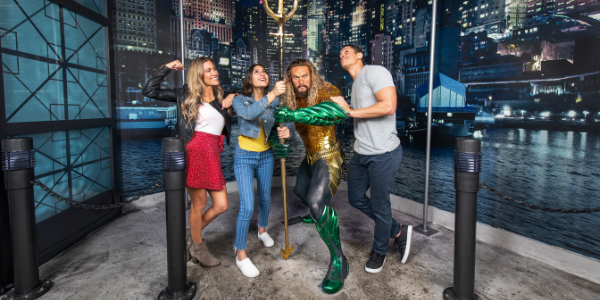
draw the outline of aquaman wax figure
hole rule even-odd
[[[345,120],[347,112],[334,102],[330,101],[332,96],[341,96],[339,89],[323,80],[318,74],[311,62],[305,59],[299,59],[292,62],[287,69],[285,76],[287,88],[283,95],[282,106],[275,111],[275,121],[280,123],[289,122],[294,122],[297,130],[303,141],[307,154],[299,168],[294,193],[300,202],[309,207],[309,216],[303,217],[303,223],[315,223],[318,232],[330,251],[330,262],[328,271],[322,283],[323,291],[330,294],[335,293],[343,287],[344,279],[348,276],[349,266],[346,258],[343,254],[339,234],[339,222],[337,213],[329,205],[330,200],[337,190],[342,172],[343,153],[335,135],[335,125]]]

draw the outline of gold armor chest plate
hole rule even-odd
[[[329,126],[317,126],[295,123],[296,129],[303,141],[306,150],[309,154],[314,155],[320,152],[325,151],[338,150],[337,141],[335,134],[335,125]],[[308,107],[307,103],[307,99],[297,99],[297,108],[303,108]]]
[[[329,187],[332,195],[335,195],[336,191],[341,179],[343,158],[343,153],[335,135],[335,125],[329,126],[317,126],[295,123],[296,129],[303,141],[307,154],[306,159],[310,165],[321,159],[326,159],[330,176]],[[319,89],[319,93],[316,104],[330,99],[331,96],[341,96],[340,90],[330,85],[327,87]],[[297,108],[304,108],[308,107],[307,99],[297,99]]]

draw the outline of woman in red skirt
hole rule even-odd
[[[213,61],[206,57],[200,57],[192,60],[187,76],[187,84],[180,89],[161,89],[160,85],[166,75],[172,70],[184,70],[184,66],[177,60],[162,66],[149,80],[142,92],[144,96],[159,100],[177,103],[178,120],[173,135],[186,140],[186,187],[191,200],[191,207],[189,216],[190,228],[187,234],[188,253],[195,263],[199,263],[203,266],[214,266],[219,265],[220,261],[211,255],[208,251],[202,235],[202,229],[228,209],[228,197],[224,178],[221,167],[220,153],[223,149],[225,138],[229,144],[231,128],[231,105],[234,94],[225,97],[218,78],[218,72]],[[203,213],[207,203],[207,192],[212,200],[212,205]]]

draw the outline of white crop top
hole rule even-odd
[[[215,135],[221,135],[225,125],[225,121],[223,117],[213,106],[208,103],[204,103],[200,105],[195,128],[195,131],[199,131]]]

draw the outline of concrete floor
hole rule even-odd
[[[223,261],[219,267],[205,268],[188,262],[188,279],[199,287],[196,299],[322,299],[442,299],[442,291],[453,284],[453,254],[454,236],[452,231],[433,225],[440,233],[430,237],[414,234],[411,255],[406,264],[401,264],[398,252],[390,242],[387,260],[381,273],[375,274],[366,273],[363,268],[370,251],[374,223],[347,203],[347,192],[340,189],[331,204],[340,214],[340,233],[344,251],[350,263],[350,272],[343,289],[335,295],[326,295],[318,287],[327,270],[329,259],[328,251],[312,224],[297,224],[289,227],[290,242],[295,244],[294,251],[287,262],[278,253],[284,242],[281,187],[274,187],[272,196],[273,200],[268,231],[276,242],[273,248],[265,248],[257,238],[257,211],[251,223],[247,249],[249,256],[262,273],[258,278],[245,278],[235,265],[233,248],[235,223],[239,205],[238,192],[230,192],[230,209],[206,228],[204,233],[210,252]],[[73,247],[42,266],[40,270],[41,278],[54,280],[55,286],[41,299],[156,299],[160,291],[167,286],[165,213],[164,204],[153,208],[126,213],[89,236]],[[600,285],[558,270],[550,266],[485,243],[477,243],[476,293],[483,299],[600,299]],[[288,188],[289,217],[303,215],[307,210],[293,198],[292,188]],[[393,215],[401,224],[419,224],[420,220],[394,210]]]

